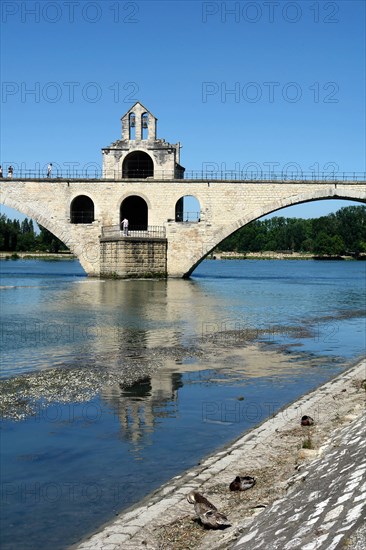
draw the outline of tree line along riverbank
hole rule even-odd
[[[248,258],[250,257],[278,259],[283,258],[297,258],[304,259],[316,257],[352,257],[357,258],[366,253],[366,206],[351,206],[342,208],[335,213],[315,219],[289,218],[275,217],[268,219],[255,221],[241,228],[220,244],[214,253],[218,257],[230,258],[234,254]]]

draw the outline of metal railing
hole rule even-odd
[[[139,181],[164,180],[184,180],[209,182],[214,181],[228,181],[241,183],[250,182],[298,182],[305,183],[310,182],[339,183],[344,182],[353,183],[366,182],[366,172],[353,172],[331,171],[316,172],[290,171],[274,172],[257,170],[251,171],[220,170],[216,171],[191,170],[183,172],[171,170],[163,170],[155,169],[153,176],[142,173],[136,178],[127,177],[127,173],[117,170],[112,170],[104,172],[98,169],[76,170],[62,170],[54,168],[50,177],[47,177],[47,173],[43,170],[14,169],[13,177],[9,178],[4,174],[3,181],[37,179],[55,182],[65,180],[66,182],[75,181],[95,180],[100,181],[106,180],[113,181]]]
[[[70,222],[73,224],[91,224],[94,220],[94,211],[72,211],[71,213]]]
[[[121,229],[120,225],[113,225],[109,226],[103,226],[101,230],[101,238],[126,238],[130,237],[141,238],[162,238],[160,239],[166,238],[166,230],[164,226],[144,226],[134,225],[130,225],[127,232]]]
[[[14,168],[14,170],[12,178],[8,178],[4,172],[3,178],[8,180],[15,179],[15,180],[22,179],[33,179],[52,180],[50,181],[61,179],[65,180],[74,179],[103,179],[103,174],[101,169],[92,169],[90,168],[85,170],[69,169],[65,169],[63,170],[55,168],[52,171],[50,176],[47,176],[47,170],[37,169],[39,170],[25,169],[21,168],[21,169]]]
[[[273,172],[263,171],[233,171],[229,170],[219,171],[207,171],[194,170],[190,171],[185,171],[184,180],[220,181],[257,182],[276,182],[280,183],[285,182],[333,182],[366,182],[366,172],[314,172],[292,171]]]
[[[193,212],[184,212],[181,214],[176,214],[175,222],[199,222],[200,220],[200,212],[195,211]]]

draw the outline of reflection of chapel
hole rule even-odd
[[[157,120],[140,102],[136,102],[122,118],[122,139],[114,142],[108,147],[102,149],[103,157],[103,177],[115,179],[144,179],[148,178],[159,179],[182,179],[184,174],[184,169],[180,164],[180,144],[171,144],[156,138]]]

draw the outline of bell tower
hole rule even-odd
[[[145,108],[141,103],[137,102],[121,119],[122,123],[122,140],[143,141],[151,141],[156,140],[156,133],[157,121],[156,117]]]
[[[171,144],[162,139],[157,139],[157,118],[138,101],[121,117],[122,127],[121,139],[116,141],[106,148],[102,148],[103,158],[103,177],[116,180],[131,179],[152,179],[156,180],[165,179],[183,179],[184,169],[180,164],[180,143]]]

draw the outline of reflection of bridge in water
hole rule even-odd
[[[178,363],[173,360],[167,360],[161,368],[151,375],[127,387],[119,385],[107,386],[101,391],[101,398],[114,412],[114,419],[120,423],[120,437],[132,443],[133,450],[138,451],[149,444],[151,434],[159,428],[159,423],[166,418],[174,419],[184,415],[184,406],[179,399],[179,390],[185,386],[200,384],[205,386],[238,385],[238,399],[222,397],[218,400],[205,400],[203,393],[199,393],[198,413],[196,403],[189,406],[197,413],[196,422],[203,424],[207,422],[212,423],[238,422],[246,416],[252,420],[260,420],[262,413],[272,414],[277,402],[270,399],[258,403],[243,398],[246,393],[245,387],[253,379],[271,380],[277,377],[285,376],[293,377],[302,368],[286,350],[264,348],[252,342],[246,345],[236,340],[227,346],[229,340],[225,339],[224,344],[215,347],[206,353],[204,361],[197,360]],[[319,359],[313,357],[308,364],[318,365]],[[221,332],[218,337],[224,338]]]
[[[73,178],[55,169],[52,179],[38,174],[14,172],[14,179],[0,179],[1,202],[32,218],[64,242],[79,259],[86,273],[95,276],[132,277],[158,276],[179,277],[188,276],[203,259],[224,239],[245,225],[267,214],[292,205],[324,199],[339,199],[366,202],[366,178],[364,173],[339,173],[305,174],[301,172],[271,173],[243,173],[231,171],[196,171],[189,173],[180,165],[180,144],[170,144],[156,136],[156,118],[138,101],[122,118],[122,138],[103,149],[103,173],[99,179],[89,179],[89,174],[72,174]],[[126,236],[116,233],[124,217],[128,219],[131,230],[140,232]],[[194,201],[197,212],[191,212],[190,201]],[[111,227],[115,228],[112,236],[108,234]]]
[[[123,437],[130,440],[135,446],[149,434],[153,432],[156,424],[161,418],[172,418],[176,417],[178,408],[177,404],[178,390],[183,386],[181,373],[162,370],[126,388],[116,385],[106,388],[102,393],[102,398],[110,404],[114,410],[123,431]]]

